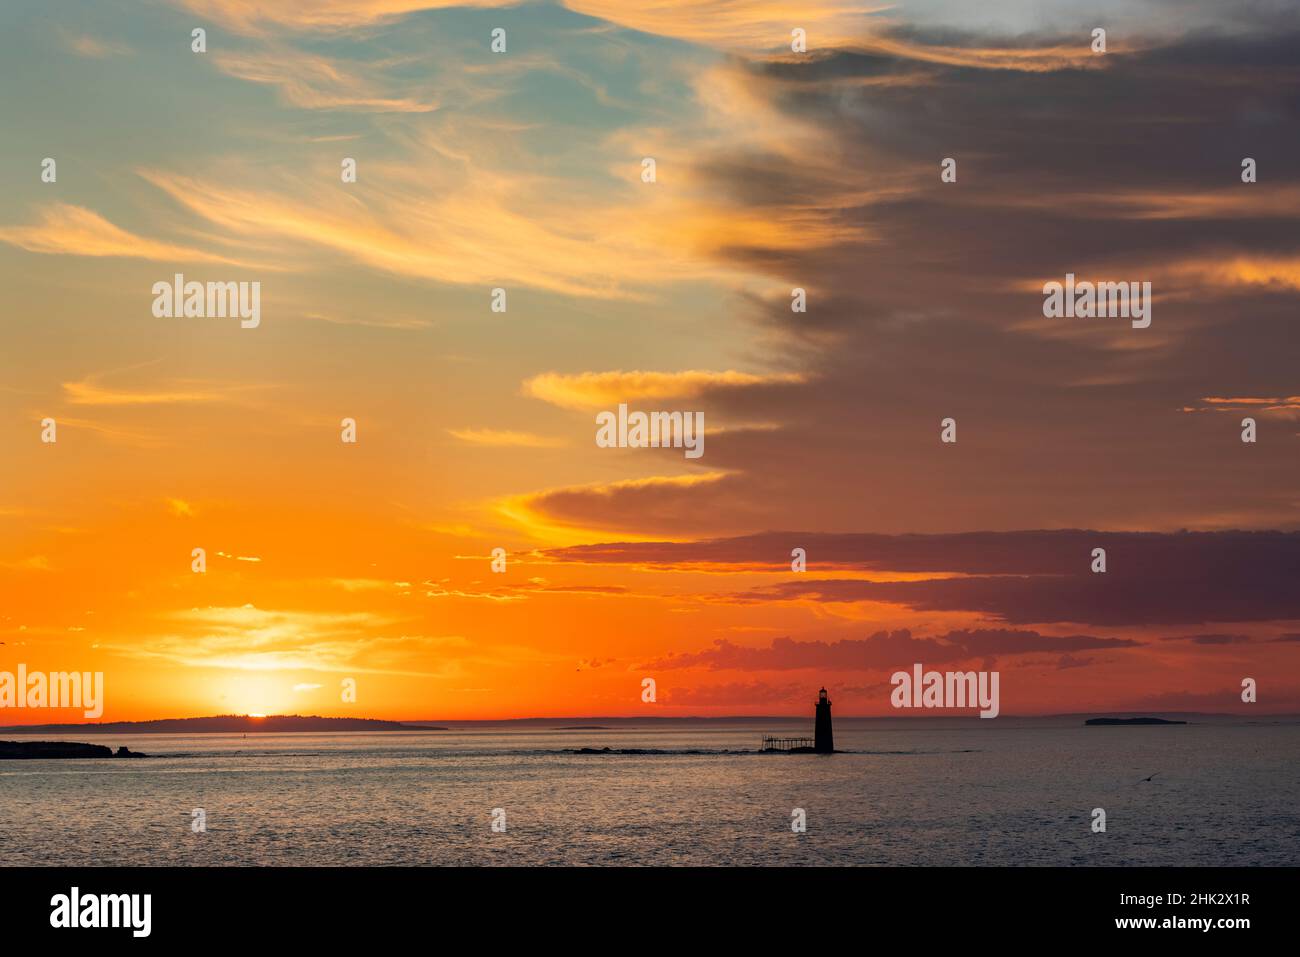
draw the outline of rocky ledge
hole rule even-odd
[[[70,742],[28,742],[0,741],[0,759],[77,759],[112,758],[142,758],[147,756],[138,752],[133,752],[124,746],[118,748],[115,753],[110,747],[100,745]]]

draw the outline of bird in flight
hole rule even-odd
[[[1160,772],[1157,772],[1137,783],[1143,783],[1152,781],[1152,779]]]

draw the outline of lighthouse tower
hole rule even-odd
[[[826,690],[823,686],[820,691],[816,707],[815,734],[814,749],[816,753],[834,753],[834,748],[831,714],[831,703],[828,699]]]

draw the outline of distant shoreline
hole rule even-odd
[[[239,715],[222,715],[197,718],[166,719],[132,722],[106,722],[91,724],[49,724],[0,728],[0,733],[44,734],[48,733],[103,734],[156,734],[161,733],[262,734],[289,733],[410,731],[421,732],[450,730],[446,727],[413,722],[409,723],[367,718],[342,718],[290,715],[273,715],[262,717]]]
[[[424,721],[397,721],[380,719],[285,715],[255,717],[244,715],[222,715],[193,718],[173,718],[138,721],[0,726],[0,733],[25,735],[48,734],[273,734],[292,733],[437,732],[501,729],[531,729],[541,731],[617,731],[623,729],[694,724],[757,726],[808,723],[807,715],[703,717],[699,716],[585,717],[527,718]],[[836,716],[836,722],[917,722],[972,721],[983,728],[1015,721],[1083,721],[1101,725],[1120,724],[1198,723],[1205,721],[1257,722],[1262,721],[1300,721],[1300,715],[1187,712],[1127,712],[1116,712],[1039,715],[1004,715],[993,721],[981,721],[973,714],[900,714],[881,716]]]

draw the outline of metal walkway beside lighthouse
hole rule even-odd
[[[829,754],[834,753],[834,745],[831,714],[831,703],[828,698],[824,686],[820,691],[815,714],[815,738],[799,737],[782,737],[771,735],[763,735],[761,751],[767,752],[776,751],[790,753],[810,753]]]

